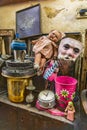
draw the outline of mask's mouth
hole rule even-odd
[[[63,55],[59,54],[58,57],[58,59],[61,59],[69,61],[75,61],[75,58],[69,57],[71,56]]]
[[[64,57],[64,59],[69,60],[71,58],[69,57]]]
[[[75,59],[71,57],[67,56],[66,57],[65,55],[64,60],[67,60],[74,61]]]

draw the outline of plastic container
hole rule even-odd
[[[15,102],[22,102],[24,99],[24,94],[25,88],[28,84],[28,83],[27,79],[17,78],[7,78],[7,83],[8,93],[8,97],[10,101]]]
[[[74,99],[75,95],[77,80],[75,78],[68,76],[57,76],[59,77],[55,77],[55,90],[57,98],[58,103],[58,107],[59,106],[63,108],[65,108],[67,106],[68,102],[68,101],[72,101]]]

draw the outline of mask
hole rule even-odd
[[[58,51],[58,59],[62,59],[66,60],[75,61],[78,57],[82,51],[83,47],[81,42],[72,38],[65,38],[61,40]]]

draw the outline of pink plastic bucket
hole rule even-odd
[[[75,93],[77,81],[75,78],[68,76],[59,76],[55,78],[55,90],[57,98],[58,103],[58,107],[59,106],[63,108],[65,108],[67,106],[68,102],[68,101],[72,101],[75,95]]]

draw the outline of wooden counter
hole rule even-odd
[[[56,129],[65,130],[73,130],[74,128],[74,122],[71,122],[66,119],[63,117],[59,116],[55,116],[51,115],[48,113],[44,111],[40,111],[34,107],[29,107],[25,104],[21,103],[14,103],[9,101],[6,92],[5,94],[1,94],[0,97],[0,129],[3,130],[49,130],[47,129],[52,130],[58,130]]]

